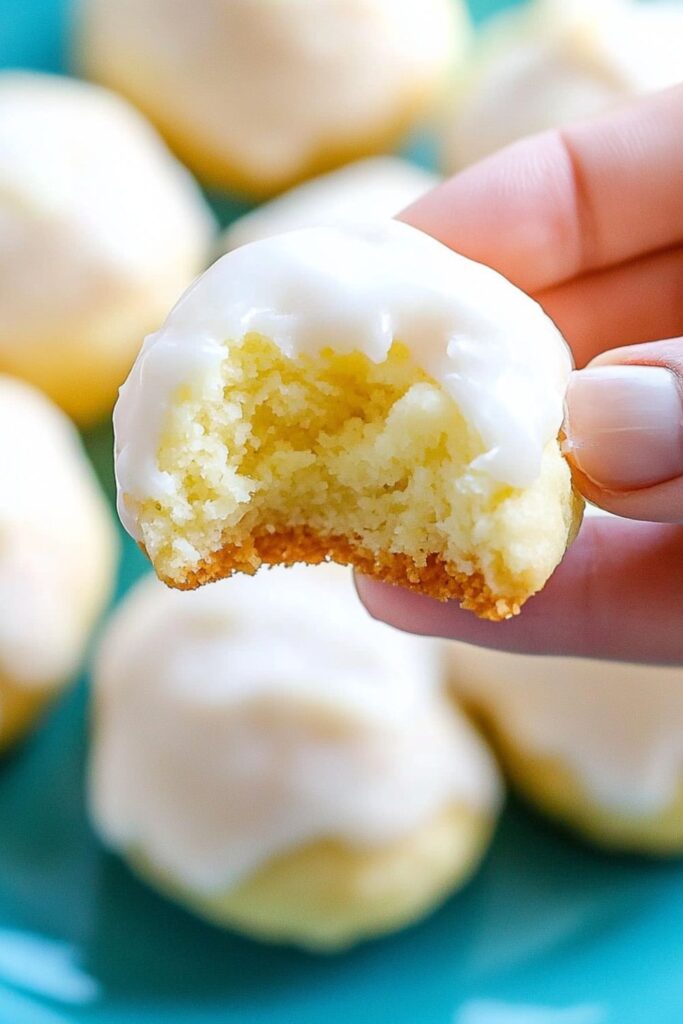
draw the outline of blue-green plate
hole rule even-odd
[[[345,955],[316,957],[288,949],[264,947],[204,924],[141,885],[119,861],[103,852],[88,827],[83,798],[87,680],[81,680],[25,745],[0,763],[0,1024],[157,1024],[526,1024],[680,1024],[683,1020],[683,867],[675,863],[649,863],[598,855],[514,805],[508,807],[491,850],[475,880],[426,921],[394,937],[367,944]],[[67,37],[65,9],[60,0],[0,0],[0,65],[62,69]],[[110,431],[105,427],[85,439],[106,486],[111,489]],[[120,595],[146,567],[135,547],[126,541],[119,588]],[[504,4],[490,0],[477,6],[480,15]],[[223,201],[219,213],[229,217],[234,205]]]

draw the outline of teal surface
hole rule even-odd
[[[425,923],[338,957],[316,957],[285,949],[264,947],[207,926],[139,884],[121,863],[101,851],[87,824],[83,795],[87,683],[82,679],[26,745],[0,763],[0,1024],[157,1024],[522,1024],[679,1024],[683,1019],[683,868],[677,863],[648,863],[597,855],[513,804],[508,807],[487,860],[474,881]],[[62,69],[66,37],[64,8],[55,0],[0,0],[0,65]],[[111,489],[110,432],[105,427],[85,439],[107,487]],[[131,543],[126,543],[119,588],[121,594],[144,569],[143,559]],[[237,208],[224,200],[219,209],[225,219]],[[477,7],[480,14],[503,5],[490,1]]]

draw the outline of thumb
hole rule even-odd
[[[568,391],[565,425],[567,457],[572,465],[577,486],[590,501],[618,515],[639,520],[674,523],[683,523],[683,338],[616,349],[603,353],[586,367],[572,375]]]

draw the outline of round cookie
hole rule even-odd
[[[519,791],[541,810],[600,845],[619,850],[668,856],[683,851],[683,670],[577,659],[520,656],[453,644],[452,671],[455,694],[483,723],[500,755],[507,774]]]
[[[482,158],[521,137],[593,116],[635,95],[664,88],[683,80],[680,41],[683,36],[683,5],[677,0],[538,0],[492,19],[485,27],[460,78],[443,130],[442,159],[445,172],[451,173]]]
[[[126,856],[141,875],[206,918],[266,939],[331,950],[404,925],[425,913],[469,877],[487,845],[500,800],[499,778],[489,751],[463,716],[447,705],[440,646],[400,634],[371,620],[357,601],[350,578],[339,567],[329,567],[279,569],[226,581],[190,594],[169,590],[153,578],[142,581],[116,614],[104,638],[95,670],[94,732],[90,771],[90,804],[96,827],[106,843]]]
[[[0,369],[35,383],[80,423],[90,423],[109,411],[146,333],[158,326],[167,310],[206,262],[214,224],[197,186],[166,149],[152,128],[125,101],[98,87],[61,77],[25,72],[1,72],[0,79]]]
[[[219,239],[218,256],[242,245],[288,231],[324,225],[342,225],[347,223],[382,221],[394,216],[439,183],[437,176],[399,157],[383,156],[363,159],[305,182],[251,211],[234,221]]]
[[[0,748],[4,748],[25,732],[40,710],[76,672],[91,630],[112,589],[117,544],[113,523],[106,503],[81,448],[76,432],[64,415],[31,386],[0,375],[0,609]]]
[[[161,579],[183,589],[238,572],[254,572],[260,564],[332,559],[441,599],[457,599],[481,616],[499,620],[517,613],[525,600],[547,582],[579,525],[581,510],[558,439],[572,358],[559,332],[537,304],[494,271],[461,256],[408,225],[391,221],[363,226],[300,230],[241,246],[214,264],[181,299],[159,332],[147,339],[115,409],[119,509],[126,527],[146,551]]]
[[[432,108],[469,38],[469,24],[463,0],[259,0],[196,0],[191,5],[177,0],[84,0],[80,31],[80,62],[88,75],[128,96],[156,124],[185,162],[205,181],[215,186],[239,189],[260,197],[278,192],[306,178],[363,156],[390,150],[396,141]]]

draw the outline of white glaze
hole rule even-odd
[[[356,598],[348,572],[335,566],[264,570],[255,577],[236,577],[189,594],[168,590],[156,580],[146,579],[118,612],[104,640],[96,668],[96,725],[91,774],[91,805],[98,828],[111,846],[141,853],[182,882],[207,892],[226,889],[276,855],[324,837],[336,837],[354,845],[379,846],[408,833],[448,806],[459,804],[493,815],[499,799],[499,780],[490,754],[466,721],[449,708],[439,688],[442,672],[438,648],[432,642],[402,635],[371,620]]]
[[[255,331],[273,340],[288,357],[329,347],[341,352],[360,350],[377,363],[384,359],[394,339],[409,346],[417,363],[446,389],[481,436],[486,450],[474,466],[504,484],[525,488],[538,477],[543,449],[559,432],[572,357],[561,336],[539,305],[494,271],[457,254],[420,231],[394,220],[383,224],[305,229],[252,243],[221,257],[185,294],[157,333],[148,337],[119,398],[114,414],[120,515],[128,531],[139,540],[134,519],[126,507],[125,495],[136,501],[172,493],[173,478],[157,469],[156,453],[166,413],[179,386],[189,382],[202,391],[220,387],[219,366],[226,353],[225,342]]]
[[[681,41],[683,37],[683,4],[678,0],[538,0],[530,5],[497,17],[486,27],[469,75],[464,78],[445,129],[444,152],[446,168],[450,171],[471,163],[521,137],[595,115],[631,96],[667,87],[683,80]]]
[[[395,215],[439,183],[437,176],[399,157],[383,156],[360,160],[305,182],[239,218],[225,231],[220,240],[220,254],[225,253],[241,245],[284,232],[323,225],[383,221]]]
[[[104,89],[71,79],[34,73],[2,72],[0,80],[0,349],[41,343],[47,339],[66,344],[83,335],[93,345],[114,319],[122,322],[120,343],[131,347],[131,360],[141,340],[137,332],[143,331],[174,301],[205,261],[213,227],[213,220],[191,176],[174,160],[152,128],[126,102]]]
[[[77,434],[67,419],[34,389],[0,375],[0,675],[17,684],[44,688],[55,685],[76,668],[93,616],[97,614],[111,584],[114,532],[108,509],[80,447]]]

